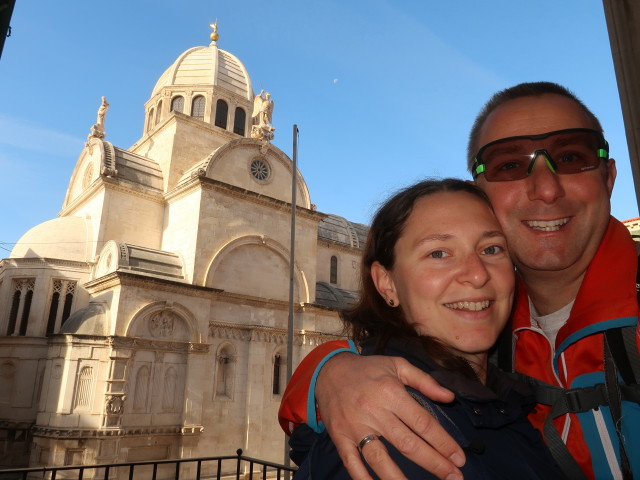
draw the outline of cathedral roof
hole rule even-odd
[[[67,319],[63,324],[60,330],[60,334],[77,334],[103,336],[107,334],[106,313],[106,309],[103,304],[91,301],[88,305],[78,310],[71,315]]]
[[[191,48],[179,56],[175,61],[161,76],[154,87],[151,97],[153,97],[165,87],[182,86],[215,86],[223,88],[248,100],[253,100],[253,91],[250,79],[246,69],[240,60],[232,54],[224,50],[218,48],[214,40],[210,45]]]
[[[44,222],[30,229],[21,237],[12,250],[9,258],[56,258],[74,261],[84,262],[88,261],[87,255],[89,251],[88,244],[90,240],[91,230],[86,219],[75,216],[66,216]]]
[[[334,215],[329,215],[321,221],[318,227],[318,239],[327,240],[345,245],[351,247],[359,249],[363,249],[365,244],[369,228],[365,225],[351,222],[342,217]]]
[[[115,271],[126,271],[138,274],[177,281],[184,281],[185,277],[182,258],[176,253],[159,250],[110,240],[106,243],[101,252],[96,267],[95,278],[100,277]]]
[[[115,166],[118,178],[127,180],[135,184],[161,191],[163,187],[163,175],[158,163],[151,159],[116,147],[114,147],[115,157]]]
[[[316,299],[315,303],[335,310],[342,310],[346,308],[351,307],[358,301],[358,293],[338,288],[326,282],[316,282]]]

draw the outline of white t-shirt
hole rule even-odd
[[[555,345],[557,334],[560,329],[568,320],[574,301],[572,301],[557,311],[547,315],[540,316],[529,298],[529,306],[531,314],[532,324],[538,324],[545,335],[550,341],[552,348],[555,354]]]

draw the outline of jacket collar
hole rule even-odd
[[[611,216],[607,230],[592,261],[586,272],[567,323],[560,329],[556,342],[558,352],[583,337],[609,329],[637,323],[638,307],[636,296],[635,282],[637,266],[637,257],[635,245],[624,225]],[[522,280],[518,277],[518,291],[515,304],[513,329],[531,327],[531,322],[526,289]]]

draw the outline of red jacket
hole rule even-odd
[[[580,387],[601,382],[594,377],[603,377],[603,330],[626,325],[638,325],[638,307],[636,288],[637,255],[635,246],[625,226],[611,217],[607,231],[594,258],[589,265],[567,322],[559,331],[556,340],[556,352],[554,356],[549,342],[537,325],[532,325],[527,294],[523,284],[519,281],[513,318],[513,329],[515,348],[514,364],[515,370],[548,383],[568,388]],[[573,413],[557,418],[554,423],[576,461],[590,478],[606,478],[604,471],[608,471],[605,448],[590,443],[587,448],[582,427],[589,429],[588,435],[592,437],[600,422],[607,418],[590,411],[580,417],[580,423]],[[541,430],[551,408],[541,405],[528,417],[536,429]],[[634,427],[640,430],[640,424]]]
[[[607,329],[627,325],[638,325],[638,307],[635,284],[637,264],[637,255],[635,245],[624,225],[611,217],[607,231],[593,260],[587,270],[567,323],[560,329],[556,341],[556,353],[554,357],[549,342],[537,325],[531,324],[527,293],[520,280],[517,294],[513,322],[516,371],[526,374],[552,384],[570,388],[588,385],[593,375],[600,375],[603,370],[603,337],[601,332]],[[335,341],[318,346],[307,356],[296,370],[283,396],[279,416],[281,427],[289,434],[299,424],[306,423],[319,433],[323,428],[315,409],[315,379],[323,363],[336,353],[347,350],[357,353],[353,347],[345,341]],[[575,459],[591,479],[598,472],[598,478],[611,477],[600,473],[606,469],[606,449],[586,445],[582,428],[574,414],[570,414],[570,419],[558,418],[555,423]],[[541,430],[549,411],[548,407],[540,405],[529,417],[534,427]],[[581,416],[582,425],[592,433],[602,419],[598,413],[587,412],[591,417],[585,422]],[[640,432],[640,423],[636,424],[634,419],[633,429]],[[596,462],[595,471],[591,460]]]

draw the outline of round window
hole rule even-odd
[[[262,160],[257,159],[252,161],[250,167],[250,171],[254,178],[261,182],[265,181],[269,178],[270,174],[270,168],[268,164]]]

